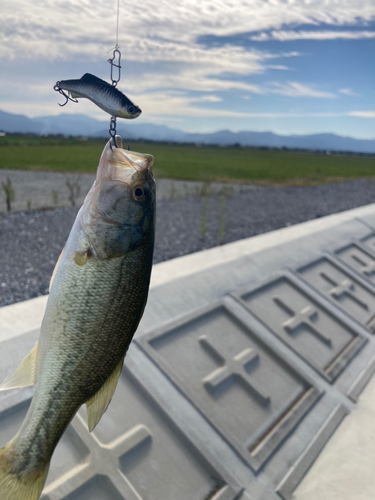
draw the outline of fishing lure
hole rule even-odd
[[[59,106],[64,106],[70,100],[76,102],[80,98],[86,98],[90,100],[102,109],[114,117],[129,119],[137,118],[142,113],[141,109],[137,106],[124,94],[114,86],[99,78],[86,72],[80,79],[75,79],[58,81],[54,87],[54,90],[58,91],[66,98],[66,102]],[[68,96],[64,91],[70,92]]]

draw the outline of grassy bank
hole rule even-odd
[[[375,176],[375,159],[349,156],[339,156],[282,151],[273,151],[257,149],[206,147],[199,147],[192,145],[176,145],[160,143],[130,142],[131,150],[154,154],[155,158],[154,171],[158,177],[191,180],[216,181],[268,182],[305,184],[329,182],[354,178]],[[101,141],[57,138],[19,137],[0,137],[0,168],[42,170],[65,172],[95,172],[105,141]]]

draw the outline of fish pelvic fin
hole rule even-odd
[[[86,403],[89,431],[92,432],[100,420],[102,416],[107,409],[110,403],[117,385],[124,361],[124,357],[123,357],[110,376],[96,394],[90,399]]]
[[[36,342],[35,346],[30,352],[23,360],[13,374],[7,377],[5,381],[0,385],[0,391],[2,391],[35,385],[36,381],[36,364],[39,346],[39,342]],[[1,500],[3,498],[0,496]]]
[[[13,440],[4,447],[0,449],[0,496],[1,500],[37,500],[39,499],[47,477],[49,467],[49,463],[41,469],[26,474],[18,473],[15,470],[12,458],[13,444]]]

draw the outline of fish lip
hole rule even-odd
[[[117,166],[124,168],[132,167],[137,171],[142,171],[147,169],[151,170],[154,162],[154,158],[152,155],[125,150],[122,148],[112,148],[108,147],[113,143],[112,137],[107,144],[107,159],[108,163],[113,164],[117,164]],[[122,144],[122,140],[120,136],[116,135],[116,143]]]

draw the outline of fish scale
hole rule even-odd
[[[99,165],[96,179],[78,215],[51,281],[51,288],[38,345],[22,363],[14,375],[1,386],[1,390],[37,383],[29,410],[16,437],[0,451],[0,500],[37,500],[44,486],[52,454],[61,436],[81,405],[86,403],[90,431],[95,427],[112,398],[122,366],[124,357],[143,313],[147,298],[153,257],[155,216],[155,185],[150,167],[153,161],[152,156],[111,148],[109,142],[104,149]],[[115,139],[121,146],[121,137]]]

